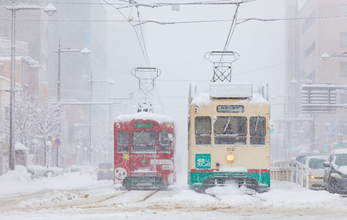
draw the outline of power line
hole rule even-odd
[[[125,7],[119,7],[122,8],[127,8],[135,6],[133,5],[139,6],[156,8],[154,7],[162,7],[176,5],[229,5],[243,3],[255,1],[256,0],[244,0],[240,2],[236,2],[231,0],[221,0],[219,1],[205,1],[193,2],[195,1],[189,2],[170,2],[164,3],[160,2],[148,3],[143,3],[132,1],[130,1],[134,4],[130,5],[123,3],[109,3],[103,2],[105,3],[99,2],[86,2],[60,1],[50,1],[47,3],[56,4],[60,4],[79,5],[114,5],[112,6],[120,5]],[[21,2],[36,3],[42,3],[42,1],[34,0],[21,0]]]
[[[162,25],[170,25],[185,24],[206,23],[225,22],[229,22],[233,20],[234,19],[221,19],[217,20],[200,20],[184,21],[180,21],[164,22],[152,20],[142,20],[140,23],[135,21],[132,21],[132,23],[136,23],[138,24],[133,24],[131,25],[136,26],[148,23],[154,23]],[[77,19],[28,19],[16,18],[16,21],[30,21],[37,22],[35,21],[54,22],[106,22],[121,23],[130,22],[126,19],[127,20],[112,20],[90,19],[85,19],[81,20]],[[250,21],[272,22],[281,21],[298,20],[313,19],[313,17],[301,17],[297,18],[244,18],[242,19],[238,18],[238,21],[241,21],[236,23],[237,25]],[[346,19],[347,17],[347,16],[342,16],[336,15],[338,16],[328,16],[314,17],[314,19],[332,19],[337,18]],[[0,18],[1,21],[9,21],[12,19],[10,18]]]

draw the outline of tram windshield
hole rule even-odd
[[[253,145],[265,145],[266,126],[266,119],[267,118],[258,116],[256,117],[250,117],[250,136],[251,134],[250,140],[250,144]]]
[[[245,137],[247,134],[247,118],[245,117],[234,117],[218,116],[215,121],[214,125],[215,143],[217,145],[246,145],[247,143],[247,138]]]
[[[203,117],[196,117],[195,120],[195,129],[196,141],[196,145],[210,145],[211,143],[211,117],[206,116]]]
[[[158,148],[158,152],[161,153],[169,153],[170,151],[170,140],[169,136],[170,132],[168,131],[159,131]]]
[[[144,131],[133,131],[132,136],[132,153],[151,153],[155,152],[156,136],[156,132],[154,131],[146,131],[142,130]]]
[[[120,153],[128,153],[129,151],[129,132],[127,131],[118,131],[117,134],[117,152]]]

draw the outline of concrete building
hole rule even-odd
[[[301,110],[301,86],[305,83],[331,83],[337,85],[347,85],[347,57],[331,57],[326,62],[321,57],[323,53],[334,54],[339,54],[347,52],[347,0],[315,0],[297,1],[287,0],[287,31],[286,35],[287,39],[287,58],[288,62],[286,74],[286,92],[287,96],[286,103],[287,108],[286,117],[293,119],[297,119],[283,125],[285,127],[284,132],[288,134],[285,143],[285,151],[291,147],[300,150],[311,152],[318,149],[321,153],[327,152],[335,148],[337,140],[338,134],[343,135],[346,140],[347,136],[347,117],[345,108],[338,108],[336,112],[326,113],[306,113]],[[346,90],[337,90],[337,104],[347,104],[347,95]],[[302,119],[314,119],[314,124],[309,120],[306,121]]]

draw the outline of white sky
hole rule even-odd
[[[142,25],[147,52],[151,66],[159,68],[163,74],[158,79],[156,84],[160,99],[168,115],[173,104],[177,107],[175,111],[186,108],[189,83],[194,81],[198,82],[198,89],[201,93],[207,88],[208,82],[212,77],[212,64],[203,58],[204,54],[209,51],[223,49],[232,21],[222,22],[164,25],[149,23]],[[241,59],[233,64],[233,81],[240,82],[253,82],[255,92],[261,83],[270,83],[270,94],[283,94],[284,73],[285,69],[284,52],[284,21],[269,22],[249,21],[237,26],[228,49],[240,53]],[[131,87],[137,95],[137,79],[129,75],[132,68],[145,65],[144,59],[134,31],[128,23],[115,23],[110,26],[110,35],[115,47],[110,47],[114,56],[110,59],[111,69],[122,72],[115,74],[116,80],[121,81],[121,85],[115,93],[122,91],[126,94],[124,90]],[[140,16],[141,20],[150,20],[171,22],[176,21],[227,20],[232,19],[236,7],[232,5],[222,6],[211,5],[205,6],[198,6],[181,6],[180,11],[172,11],[170,7],[149,8],[145,7],[139,7]],[[284,18],[284,11],[285,1],[271,0],[258,0],[253,2],[242,4],[239,9],[238,18]],[[124,19],[117,10],[107,6],[109,18]],[[122,9],[121,11],[127,18],[130,13],[137,21],[136,8],[131,9]],[[137,28],[140,39],[142,33]],[[174,1],[159,1],[161,2],[175,2]],[[124,81],[128,82],[124,88]],[[158,100],[154,104],[161,104]],[[146,2],[157,2],[152,0]]]

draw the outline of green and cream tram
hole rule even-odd
[[[270,186],[270,129],[269,125],[270,115],[270,104],[261,94],[253,94],[253,87],[251,83],[210,82],[210,92],[202,95],[193,97],[194,85],[191,83],[189,103],[189,125],[188,146],[189,150],[188,161],[188,183],[191,188],[199,190],[218,185],[232,184],[243,185],[258,191],[266,191]]]

